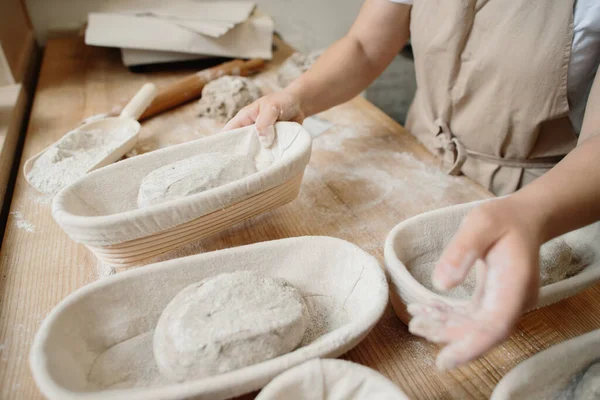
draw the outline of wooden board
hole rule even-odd
[[[261,241],[301,235],[327,235],[349,240],[382,260],[384,240],[389,231],[399,222],[418,213],[448,205],[488,197],[489,193],[465,178],[452,178],[443,174],[430,154],[401,127],[364,99],[358,98],[318,116],[333,123],[333,127],[315,138],[312,158],[306,172],[299,196],[294,202],[215,235],[159,257],[164,259]],[[11,211],[22,213],[11,215],[0,255],[0,399],[40,399],[29,370],[27,360],[32,339],[42,320],[57,303],[70,293],[107,272],[84,246],[73,243],[52,220],[48,202],[27,185],[21,173],[17,180]],[[504,344],[482,359],[450,373],[440,374],[434,368],[436,347],[410,335],[389,307],[380,322],[369,337],[344,357],[376,369],[398,384],[413,399],[487,399],[496,382],[520,361],[551,345],[600,327],[600,285],[573,298],[523,317],[517,332]],[[124,103],[148,78],[160,85],[172,82],[191,71],[155,73],[151,75],[134,75],[121,66],[117,50],[85,47],[78,38],[62,38],[48,41],[22,160],[35,154],[92,114],[108,111],[117,103]],[[141,139],[136,154],[215,133],[222,126],[214,121],[198,118],[194,103],[143,123]],[[255,80],[268,90],[275,88],[275,72],[273,67]],[[277,66],[290,51],[281,47],[274,62]]]

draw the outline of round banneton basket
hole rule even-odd
[[[325,357],[338,357],[358,344],[370,331],[380,318],[388,302],[388,288],[384,273],[376,259],[351,243],[335,238],[310,236],[266,242],[196,255],[155,264],[114,275],[88,285],[72,293],[54,308],[42,324],[34,339],[30,356],[30,364],[34,378],[44,396],[58,400],[81,399],[141,400],[194,398],[221,399],[234,397],[260,389],[276,376],[288,369],[314,358]],[[301,292],[308,309],[310,320],[303,340],[297,350],[260,363],[214,376],[177,383],[167,381],[160,374],[153,356],[152,338],[157,322],[165,307],[183,288],[209,277],[242,269],[284,279]],[[110,381],[95,380],[95,371],[103,371]]]
[[[124,267],[137,264],[143,260],[152,257],[228,228],[237,223],[290,202],[297,197],[305,168],[311,157],[311,136],[300,124],[283,122],[276,124],[276,139],[268,154],[272,161],[268,167],[230,183],[182,198],[140,208],[137,203],[139,188],[143,178],[156,169],[191,157],[226,149],[239,152],[244,151],[252,156],[267,151],[261,148],[253,126],[222,133],[134,157],[94,171],[58,193],[52,204],[52,213],[56,221],[72,240],[86,245],[102,262]]]
[[[595,395],[588,393],[588,397],[584,396],[580,397],[578,385],[589,367],[600,362],[600,329],[551,347],[537,354],[521,363],[511,370],[499,383],[492,394],[491,400],[526,399],[548,400],[565,399],[597,399],[600,392],[600,378],[596,377],[592,385],[596,388]]]
[[[386,240],[384,252],[386,269],[390,279],[390,299],[397,316],[405,323],[409,323],[410,317],[406,310],[407,305],[413,303],[426,303],[437,300],[456,306],[465,306],[468,301],[468,289],[463,285],[448,293],[440,293],[433,290],[431,282],[431,274],[436,262],[469,211],[486,201],[496,201],[491,199],[448,207],[425,213],[408,219],[397,225],[389,234]],[[585,255],[590,262],[584,269],[576,275],[558,282],[541,287],[538,302],[532,309],[544,307],[576,294],[587,288],[600,280],[600,224],[597,223],[561,236],[576,253]],[[469,278],[474,284],[474,274]]]

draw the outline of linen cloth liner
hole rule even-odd
[[[300,124],[288,122],[276,123],[276,139],[271,149],[263,149],[258,140],[254,126],[246,127],[158,150],[128,159],[92,172],[64,189],[55,196],[52,206],[52,214],[56,221],[72,240],[92,246],[107,246],[145,237],[174,227],[215,211],[220,210],[279,185],[302,173],[310,158],[311,150],[311,136]],[[138,209],[137,200],[140,183],[147,174],[158,168],[199,154],[224,151],[246,152],[252,157],[274,157],[274,162],[268,167],[234,182],[193,195],[163,203]]]

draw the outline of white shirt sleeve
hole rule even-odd
[[[414,0],[389,0],[392,2],[402,4],[412,5]]]

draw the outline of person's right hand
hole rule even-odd
[[[224,130],[231,130],[254,124],[258,132],[261,143],[264,147],[269,147],[272,143],[275,137],[274,124],[278,121],[290,121],[302,123],[305,118],[305,114],[297,97],[286,91],[272,93],[263,97],[242,109],[225,125]]]

